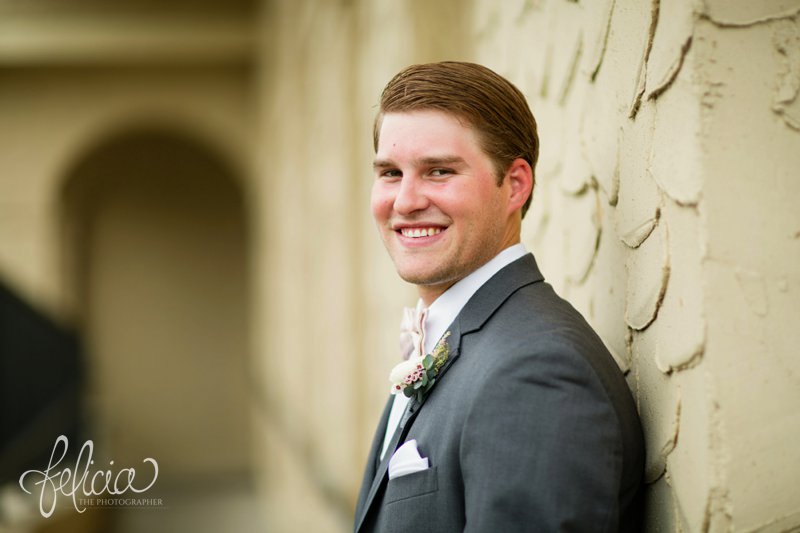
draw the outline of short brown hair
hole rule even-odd
[[[435,63],[412,65],[399,72],[387,85],[382,92],[379,111],[375,121],[373,132],[374,148],[377,152],[381,122],[384,114],[394,112],[406,112],[418,110],[436,110],[452,114],[465,121],[477,132],[484,152],[493,162],[499,186],[514,159],[521,158],[528,162],[535,177],[535,166],[538,158],[539,146],[536,122],[523,94],[513,84],[490,69],[474,63],[446,61]],[[527,212],[532,198],[532,193],[522,208],[522,217]]]

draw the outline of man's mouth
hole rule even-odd
[[[421,228],[400,228],[399,233],[405,237],[411,238],[415,238],[428,237],[436,235],[442,232],[444,228],[440,227],[423,227]]]

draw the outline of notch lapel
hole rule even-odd
[[[360,505],[356,516],[356,523],[355,532],[359,531],[370,508],[377,492],[387,472],[389,461],[402,435],[410,417],[410,409],[413,399],[406,407],[402,418],[395,431],[384,456],[379,465],[371,482],[370,487],[363,505]],[[367,477],[366,475],[364,481],[366,487]]]
[[[367,490],[375,476],[377,469],[379,465],[378,460],[384,437],[392,404],[392,397],[390,397],[379,420],[368,456],[357,502],[355,516],[359,516],[367,498]]]

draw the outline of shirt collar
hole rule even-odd
[[[527,250],[523,244],[519,243],[506,248],[489,261],[453,285],[435,300],[429,307],[425,323],[425,339],[424,353],[431,353],[438,341],[445,332],[447,327],[452,323],[469,300],[481,286],[505,266],[527,254]]]

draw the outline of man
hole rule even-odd
[[[520,241],[521,220],[531,201],[538,147],[536,124],[522,94],[506,80],[481,65],[445,62],[409,67],[392,79],[384,90],[374,132],[376,156],[371,208],[382,238],[401,278],[418,286],[420,304],[406,322],[419,328],[406,334],[412,354],[392,372],[392,394],[376,432],[357,505],[354,530],[390,532],[639,531],[644,456],[641,426],[623,375],[598,337],[574,308],[555,294]]]

